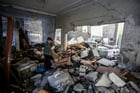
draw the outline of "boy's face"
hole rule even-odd
[[[52,40],[47,40],[49,44],[52,44]]]

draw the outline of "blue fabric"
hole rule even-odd
[[[47,55],[51,55],[51,47],[47,42],[45,43],[44,54]]]
[[[36,70],[37,73],[44,72],[47,70],[43,67],[38,67]]]

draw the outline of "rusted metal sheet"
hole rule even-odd
[[[10,59],[11,53],[12,43],[13,29],[14,22],[12,17],[7,17],[8,19],[7,32],[6,43],[5,56],[5,77],[7,80],[7,84],[9,82],[10,72]]]

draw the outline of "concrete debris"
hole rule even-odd
[[[110,90],[104,87],[97,87],[97,89],[96,93],[112,93]]]
[[[40,84],[40,88],[45,88],[43,87],[47,86],[48,82],[48,76],[44,75],[46,76],[43,76],[41,81]]]
[[[31,81],[35,82],[34,83],[34,86],[39,87],[40,87],[40,84],[42,81],[41,82],[42,74],[38,74],[36,75],[35,75],[31,77]]]
[[[99,60],[98,59],[97,63],[107,66],[115,66],[116,64],[116,63],[110,60],[103,58]]]
[[[140,72],[140,66],[133,63],[126,63],[122,62],[118,64],[118,67],[122,69],[128,70],[134,72]],[[124,59],[123,57],[122,59]]]
[[[89,72],[85,77],[89,80],[95,82],[97,80],[98,76],[98,72]]]
[[[110,87],[111,86],[111,82],[108,77],[108,75],[107,77],[108,73],[104,73],[97,83],[94,85],[98,87],[100,86],[105,87]]]
[[[70,85],[67,85],[67,86],[63,93],[68,93],[70,88]]]
[[[34,93],[38,93],[38,89],[35,89],[31,92]]]
[[[42,75],[43,74],[37,74],[31,77],[31,80],[35,81],[36,80],[41,79]]]
[[[98,53],[97,49],[92,49],[93,55],[96,57],[100,57],[99,53]]]
[[[84,58],[88,56],[89,50],[90,49],[88,49],[81,51],[81,55],[80,53],[81,58]]]
[[[82,65],[80,65],[79,75],[81,76],[85,76],[86,75],[86,71],[88,68],[88,66]]]
[[[122,87],[120,93],[131,93],[129,89],[126,87],[123,88]]]
[[[76,62],[79,62],[80,61],[80,57],[76,54],[72,56],[72,60]]]
[[[71,84],[69,85],[73,84],[74,84],[74,83],[69,73],[67,72],[61,71],[57,71],[55,72],[54,73],[54,74],[48,77],[48,81],[51,87],[55,89],[56,92],[63,91],[66,86],[66,85]]]
[[[93,93],[93,90],[91,85],[89,85],[87,92],[88,93]]]
[[[39,87],[40,87],[41,79],[39,79],[34,82],[34,86]]]
[[[114,73],[110,73],[109,75],[109,79],[116,85],[119,87],[123,87],[126,83],[122,80]]]
[[[85,89],[84,89],[83,85],[81,83],[77,83],[74,87],[73,90],[79,93],[83,93],[81,92],[87,90]]]
[[[74,73],[75,71],[75,69],[73,68],[71,68],[69,69],[68,70],[69,73]]]
[[[110,87],[112,90],[110,90],[114,92],[111,93],[120,93],[120,88],[113,83],[112,83]],[[114,90],[115,91],[113,91],[113,90]]]

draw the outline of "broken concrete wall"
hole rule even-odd
[[[133,15],[131,15],[127,17],[125,23],[124,27],[124,31],[122,41],[122,53],[124,57],[123,56],[124,62],[128,62],[135,63],[140,65],[140,61],[139,63],[140,59],[140,20],[139,16]]]

